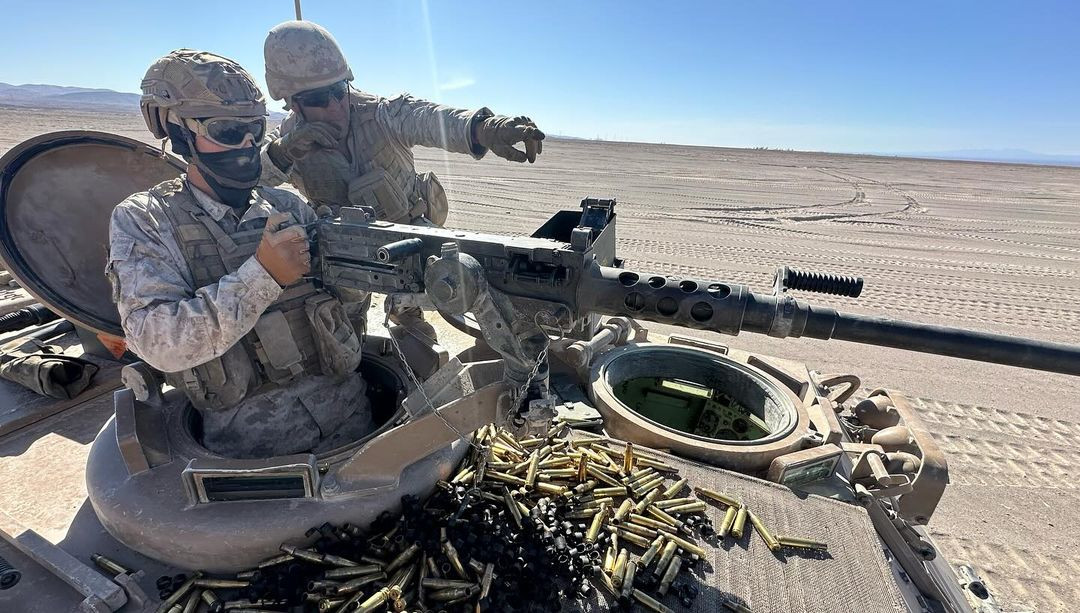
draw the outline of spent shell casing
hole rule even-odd
[[[748,510],[748,518],[755,529],[770,550],[775,552],[780,548],[780,544],[759,518],[753,512]]]
[[[673,613],[673,611],[650,596],[638,589],[633,589],[632,594],[633,598],[637,600],[645,607],[657,613]]]
[[[586,481],[588,477],[587,469],[589,464],[589,458],[583,453],[578,459],[576,468],[577,467],[578,472],[577,477],[578,482],[582,483]]]
[[[617,598],[620,596],[619,589],[614,585],[609,572],[602,572],[598,574],[598,580],[601,586],[613,596]]]
[[[511,515],[517,528],[521,529],[523,525],[522,522],[522,514],[516,502],[513,498],[508,488],[504,487],[502,499]]]
[[[649,508],[661,492],[659,489],[653,489],[646,494],[636,505],[634,511],[639,514],[643,513],[645,509]]]
[[[622,582],[622,596],[629,597],[630,593],[633,589],[637,568],[637,561],[629,560],[626,565]]]
[[[664,463],[661,461],[639,454],[636,461],[639,466],[654,468],[661,472],[677,473],[679,469]]]
[[[648,548],[650,545],[650,541],[646,538],[636,534],[619,529],[616,529],[616,534],[621,538],[637,546],[644,548]]]
[[[622,579],[625,573],[625,569],[626,565],[629,560],[629,553],[625,548],[620,550],[612,570],[612,582],[616,588],[621,588],[622,583]]]
[[[292,555],[293,557],[317,564],[323,564],[323,554],[311,550],[305,549],[290,545],[282,544],[280,548],[282,552]]]
[[[549,480],[556,479],[568,479],[577,476],[578,472],[576,468],[556,468],[552,469],[542,469],[537,473],[538,477]]]
[[[545,438],[540,438],[535,437],[519,440],[518,442],[521,447],[528,449],[541,446],[545,442]]]
[[[210,613],[217,613],[223,609],[223,603],[216,593],[209,589],[204,589],[201,594],[201,598],[206,605]]]
[[[560,495],[569,491],[568,487],[558,485],[542,481],[538,481],[535,485],[535,489],[540,492],[553,495]]]
[[[197,591],[192,591],[188,596],[186,601],[182,609],[181,613],[195,613],[202,601],[201,598],[201,592]],[[245,602],[238,606],[253,606]],[[232,608],[238,608],[237,606]]]
[[[335,594],[351,594],[358,591],[363,587],[372,583],[387,579],[387,574],[380,570],[378,572],[356,577],[345,582],[332,589]]]
[[[432,592],[427,595],[428,600],[436,602],[447,602],[468,596],[471,590],[468,586],[463,588],[453,588],[440,590]]]
[[[628,518],[628,522],[635,524],[651,528],[660,532],[673,534],[677,531],[674,527],[662,521],[652,518],[632,513]]]
[[[803,538],[783,536],[777,536],[776,539],[781,546],[816,550],[825,551],[829,548],[826,543]]]
[[[661,500],[668,500],[673,498],[678,495],[687,484],[689,479],[685,478],[681,478],[673,484],[664,490],[664,491],[661,495]]]
[[[614,547],[609,546],[606,550],[602,567],[604,573],[611,574],[613,571],[617,555]]]
[[[101,554],[92,554],[90,557],[93,562],[100,568],[113,576],[124,574],[128,574],[132,572],[120,564]]]
[[[622,469],[624,473],[629,474],[632,472],[635,464],[634,451],[633,444],[629,442],[626,442],[623,455],[623,460]]]
[[[648,567],[656,556],[658,555],[664,543],[664,535],[660,533],[652,542],[647,550],[640,558],[639,565],[644,569]]]
[[[226,589],[240,589],[250,586],[250,582],[244,580],[224,579],[202,578],[195,581],[195,587],[203,588]]]
[[[734,498],[723,493],[699,487],[695,487],[694,490],[698,496],[708,498],[726,505],[736,507],[740,506],[740,502]]]
[[[444,553],[449,560],[455,572],[462,578],[466,578],[467,576],[457,551],[454,546],[446,536],[445,529],[443,527],[443,538],[441,545]]]
[[[704,512],[707,508],[706,504],[701,501],[694,502],[667,508],[665,512],[672,513],[697,513]],[[730,509],[734,507],[729,507]]]
[[[474,469],[470,467],[464,468],[456,475],[451,479],[450,483],[456,484],[463,483],[470,479],[474,473]]]
[[[616,479],[600,470],[595,464],[589,464],[586,469],[587,474],[595,479],[612,487],[621,485]]]
[[[672,527],[678,528],[682,522],[681,522],[662,510],[650,505],[645,510],[645,512],[662,522]]]
[[[179,604],[174,605],[171,609],[169,609],[167,613],[183,613],[183,606]]]
[[[672,542],[673,542],[680,548],[686,552],[704,558],[706,554],[705,550],[699,546],[691,542],[676,535],[668,535],[667,539]]]
[[[480,598],[483,599],[487,597],[491,587],[494,577],[494,563],[487,563],[481,576],[480,591]]]
[[[682,564],[682,558],[676,554],[669,563],[667,568],[664,573],[658,590],[658,593],[662,596],[666,595],[671,584],[677,576]]]
[[[322,563],[338,567],[350,567],[357,566],[358,563],[346,558],[340,556],[329,554],[322,554]]]
[[[563,518],[570,519],[589,519],[596,516],[600,509],[598,508],[588,508],[565,514]]]
[[[390,599],[390,591],[397,588],[386,587],[378,590],[363,602],[356,610],[361,613],[371,613],[384,604]],[[348,610],[349,606],[349,601],[342,605],[342,610]]]
[[[668,565],[675,554],[678,546],[675,542],[668,540],[663,547],[658,560],[657,566],[654,570],[654,575],[657,577],[662,577]]]
[[[586,502],[581,506],[581,509],[594,508],[599,508],[603,506],[612,506],[614,502],[613,498],[609,497],[605,497],[601,498],[597,498]]]
[[[734,522],[731,528],[731,535],[736,539],[742,539],[747,518],[747,509],[745,505],[740,505]]]
[[[345,599],[323,598],[318,601],[318,609],[320,613],[327,613],[333,610],[345,602]]]
[[[624,522],[618,526],[618,529],[627,532],[639,535],[651,539],[655,539],[658,535],[656,530],[652,528],[628,522]]]
[[[476,583],[468,580],[456,580],[446,579],[428,578],[421,581],[423,587],[437,590],[448,589],[465,588],[472,587]]]
[[[609,486],[611,487],[598,488],[593,490],[593,495],[598,497],[617,496],[627,496],[628,492],[626,486]]]
[[[365,564],[356,566],[327,569],[322,576],[327,579],[347,579],[380,572],[382,567],[376,564]]]
[[[538,470],[543,471],[553,469],[564,469],[569,468],[577,470],[575,458],[568,456],[558,456],[554,457],[550,457],[540,462],[538,466]]]
[[[317,592],[322,591],[331,592],[336,590],[341,584],[341,583],[337,581],[328,580],[322,579],[324,580],[312,580],[307,585],[307,592]]]
[[[517,486],[526,486],[526,480],[520,477],[492,470],[488,470],[486,473],[486,478],[492,479]]]
[[[645,467],[637,470],[631,473],[628,477],[630,484],[640,481],[647,478],[651,478],[658,474],[658,472],[655,468],[649,467]]]
[[[166,613],[182,599],[186,597],[189,591],[194,587],[195,581],[203,577],[203,573],[199,571],[195,571],[187,580],[159,605],[155,613]]]
[[[663,475],[658,475],[650,479],[632,484],[631,486],[635,494],[639,496],[644,495],[651,492],[651,490],[662,488],[665,479]],[[658,497],[664,490],[660,489],[657,494]]]
[[[595,480],[588,480],[575,486],[572,491],[576,495],[583,495],[588,492],[596,488],[599,482]]]
[[[733,525],[738,513],[737,508],[733,506],[728,506],[722,520],[720,529],[718,534],[720,538],[726,537],[729,533]]]
[[[360,561],[367,564],[371,564],[379,566],[380,568],[385,567],[386,562],[383,560],[374,556],[368,554],[360,555]]]
[[[662,494],[660,499],[653,503],[658,508],[666,510],[670,508],[691,503],[700,503],[701,501],[695,498],[690,497],[682,498],[663,499]]]
[[[420,551],[420,545],[417,543],[413,543],[392,560],[386,568],[386,572],[391,572],[411,561]]]
[[[585,540],[590,543],[595,543],[596,540],[601,528],[609,515],[610,507],[606,504],[602,504],[599,508],[599,510],[593,518],[585,536]]]
[[[626,497],[618,508],[613,517],[613,521],[617,522],[621,522],[626,519],[635,505],[632,499]]]

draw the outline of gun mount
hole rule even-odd
[[[614,254],[615,217],[613,200],[585,199],[580,214],[564,210],[530,237],[507,237],[431,227],[406,226],[376,221],[371,209],[343,208],[341,218],[316,223],[318,270],[324,285],[395,294],[424,292],[438,310],[456,315],[472,309],[486,288],[492,290],[505,322],[481,320],[481,328],[490,343],[494,334],[504,338],[493,348],[508,347],[503,322],[515,327],[514,336],[536,338],[539,327],[549,332],[585,329],[579,324],[591,315],[621,315],[644,320],[735,335],[745,331],[777,337],[802,337],[843,340],[1080,376],[1080,347],[984,332],[845,313],[800,301],[786,292],[788,287],[857,296],[862,280],[808,275],[779,269],[773,294],[754,293],[745,285],[680,278],[623,269]],[[534,342],[527,362],[538,356],[544,342]]]

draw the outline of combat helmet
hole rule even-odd
[[[266,115],[265,98],[251,75],[233,60],[212,53],[188,49],[178,49],[155,61],[148,69],[141,84],[143,94],[140,101],[140,107],[147,126],[157,139],[168,137],[167,124],[169,112],[179,119],[214,117],[253,117]]]
[[[326,29],[310,21],[286,21],[271,29],[264,44],[264,54],[267,88],[271,98],[285,101],[287,106],[290,98],[298,93],[328,86],[343,80],[353,81],[353,74],[336,40]]]

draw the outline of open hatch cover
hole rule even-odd
[[[45,134],[23,142],[0,159],[0,258],[20,285],[52,310],[79,325],[96,332],[122,336],[118,312],[111,300],[111,287],[103,271],[107,262],[109,221],[113,208],[128,196],[180,175],[186,166],[183,161],[142,142],[109,133],[90,131],[64,131]]]

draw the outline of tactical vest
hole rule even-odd
[[[352,104],[348,140],[352,156],[351,162],[339,151],[322,150],[314,152],[295,162],[293,173],[300,176],[304,194],[314,206],[326,204],[336,213],[346,202],[356,206],[369,206],[375,209],[378,220],[409,224],[423,216],[440,227],[445,221],[448,210],[448,201],[443,187],[434,173],[416,173],[414,158],[411,150],[392,137],[376,116],[380,100],[378,96],[352,90]]]
[[[173,386],[184,391],[196,408],[214,410],[236,406],[247,396],[286,384],[298,377],[316,375],[342,376],[355,371],[360,361],[360,341],[340,301],[329,293],[317,289],[311,281],[302,280],[285,288],[281,294],[262,314],[252,330],[222,356],[190,369],[176,373],[166,373],[166,379]],[[175,236],[191,273],[195,289],[216,283],[225,275],[234,272],[255,253],[262,236],[265,220],[256,228],[227,233],[197,202],[181,178],[157,185],[149,193],[161,201],[165,212],[173,223]],[[288,211],[288,204],[272,190],[259,187],[255,192],[279,211]]]

